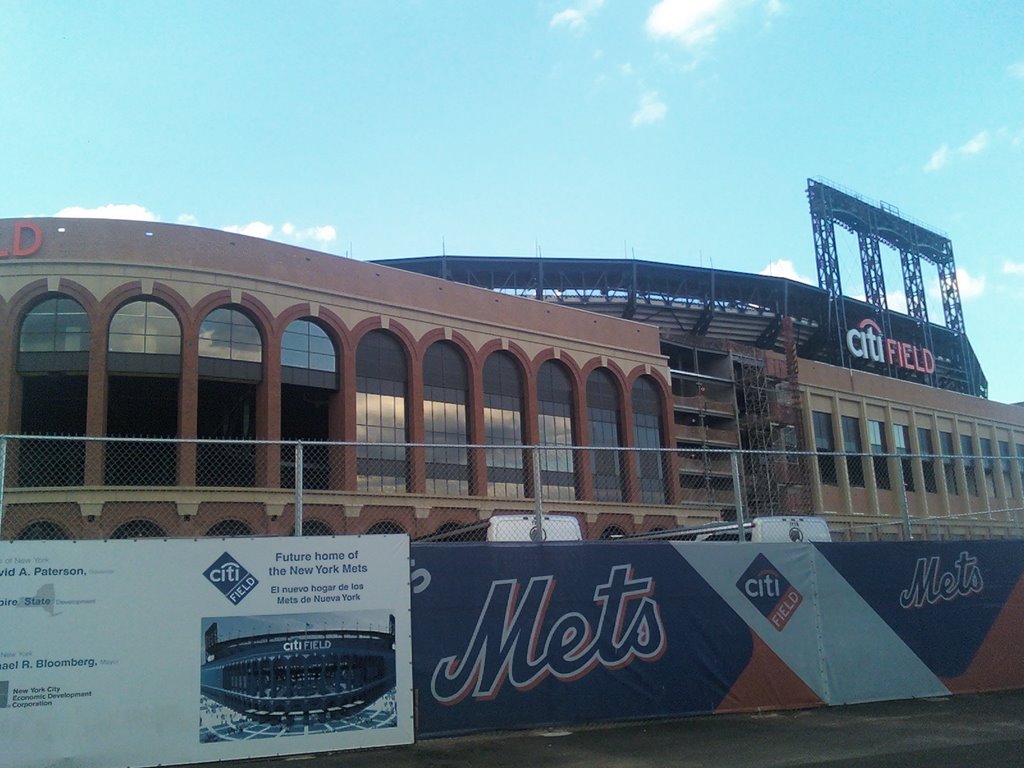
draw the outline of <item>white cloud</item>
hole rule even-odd
[[[116,219],[154,222],[159,219],[156,215],[141,205],[133,204],[109,204],[91,208],[87,208],[74,206],[63,208],[54,215],[57,217]]]
[[[1003,274],[1020,275],[1024,275],[1024,263],[1014,262],[1008,260],[1003,262],[1002,271]]]
[[[195,225],[199,223],[197,217],[191,214],[179,214],[176,219],[177,223],[185,225]]]
[[[322,246],[334,242],[337,238],[337,229],[332,225],[313,226],[300,229],[290,222],[285,222],[280,228],[280,236],[275,236],[275,225],[259,221],[255,221],[244,225],[235,225],[224,227],[223,231],[238,233],[250,236],[298,244],[309,242]]]
[[[961,300],[966,301],[981,297],[986,291],[986,279],[984,275],[976,276],[972,275],[963,267],[956,267],[956,274],[957,284]],[[937,278],[929,282],[928,289],[929,295],[937,301],[941,301],[941,290],[939,281]]]
[[[658,39],[665,38],[677,41],[687,46],[693,46],[712,41],[720,28],[727,20],[731,7],[727,0],[663,0],[653,7],[645,23],[646,32],[652,37]]]
[[[604,4],[604,0],[583,0],[575,7],[567,8],[555,14],[548,23],[551,28],[565,27],[572,32],[581,33],[587,28],[589,17],[598,11]]]
[[[1014,78],[1024,80],[1024,61],[1012,64],[1007,67],[1007,73]]]
[[[254,221],[244,225],[232,225],[223,227],[223,231],[241,234],[254,237],[269,239],[274,230],[273,225],[258,221]]]
[[[977,154],[983,151],[987,148],[989,141],[989,135],[988,131],[981,131],[956,150],[962,154],[966,154],[970,155]]]
[[[648,91],[641,96],[639,106],[637,110],[633,115],[631,120],[633,127],[654,123],[664,119],[667,113],[668,106],[658,99],[658,94],[654,91]]]
[[[931,172],[938,171],[946,165],[949,159],[949,149],[948,145],[944,144],[933,153],[922,169],[926,172]]]
[[[958,267],[956,271],[958,287],[962,299],[968,300],[980,297],[985,291],[985,275],[975,277],[969,274],[966,269],[962,267]]]
[[[792,261],[785,259],[780,259],[770,263],[764,268],[758,274],[785,278],[803,283],[812,285],[816,284],[814,280],[798,273]]]

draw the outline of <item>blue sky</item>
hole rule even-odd
[[[137,2],[0,0],[0,89],[5,105],[0,127],[0,215],[100,215],[227,228],[363,259],[457,253],[477,255],[620,256],[815,279],[813,242],[805,192],[807,177],[823,177],[873,200],[883,200],[953,239],[967,328],[997,401],[1024,401],[1017,320],[1024,292],[1024,4],[1018,0],[662,0],[544,0],[512,2]],[[863,295],[855,238],[838,238],[846,293]],[[883,249],[890,302],[900,302],[898,255]],[[936,288],[928,302],[932,318],[942,317]],[[926,284],[937,283],[934,270],[925,265]]]

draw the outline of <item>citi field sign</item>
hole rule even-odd
[[[935,361],[933,353],[927,348],[915,346],[907,342],[884,336],[878,324],[870,318],[866,318],[848,331],[846,337],[847,348],[854,357],[898,366],[907,370],[932,374],[935,369]]]

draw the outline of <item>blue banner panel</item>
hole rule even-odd
[[[954,678],[963,674],[971,665],[1024,572],[1024,546],[1018,541],[960,541],[956,542],[855,543],[815,545],[826,559],[878,615],[937,677]],[[824,591],[819,598],[827,605],[831,596]]]
[[[621,720],[714,712],[722,703],[752,658],[753,641],[749,627],[669,543],[505,544],[413,544],[414,683],[418,691],[420,736],[435,736],[481,730],[615,719]]]

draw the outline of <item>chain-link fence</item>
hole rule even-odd
[[[989,456],[767,452],[686,447],[674,450],[555,446],[197,440],[0,435],[0,537],[9,539],[108,538],[405,533],[420,541],[553,541],[640,538],[738,540],[755,517],[817,515],[826,519],[833,538],[852,541],[921,538],[1011,537],[1024,533],[1024,458]]]

